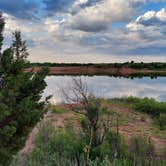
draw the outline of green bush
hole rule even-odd
[[[162,130],[166,129],[166,114],[163,114],[161,113],[158,119],[158,123],[159,125],[161,130]]]
[[[127,146],[125,142],[119,134],[113,131],[111,131],[107,134],[106,139],[106,141],[104,142],[108,143],[109,147],[109,158],[112,160],[116,158],[121,158],[127,156]]]
[[[158,102],[153,99],[145,98],[143,99],[141,99],[136,103],[134,105],[135,110],[143,112],[153,116],[159,116],[161,112],[162,113],[166,113],[166,103],[164,102]]]
[[[156,154],[154,146],[150,139],[151,138],[149,138],[138,136],[139,137],[135,137],[131,138],[129,146],[129,150],[131,154],[132,159],[133,157],[133,162],[136,163],[142,162],[142,164],[148,162],[148,161],[152,161],[155,160]]]

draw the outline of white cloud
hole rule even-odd
[[[157,12],[153,11],[148,11],[143,15],[139,16],[135,21],[131,22],[127,25],[127,28],[133,31],[141,30],[145,30],[146,28],[156,30],[159,28],[161,29],[164,28],[165,30],[166,26],[166,9],[165,8],[161,9],[161,10]]]
[[[89,32],[104,30],[108,27],[110,23],[117,22],[125,22],[130,20],[138,7],[146,2],[146,0],[105,0],[90,6],[89,6],[80,10],[77,14],[70,18],[69,22],[73,28],[82,30],[83,31],[91,31]]]
[[[54,32],[59,30],[60,26],[65,20],[64,19],[60,21],[56,21],[56,20],[50,18],[46,18],[44,23],[46,26],[48,31],[50,32]]]
[[[163,9],[156,13],[156,17],[160,19],[162,21],[166,21],[166,9],[163,8]]]

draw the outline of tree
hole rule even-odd
[[[16,60],[22,60],[28,57],[29,53],[27,52],[26,41],[23,41],[21,37],[21,32],[17,30],[14,32],[13,33],[14,40],[13,41],[12,48],[13,54]]]
[[[25,142],[27,135],[33,126],[42,118],[45,111],[45,101],[41,102],[41,98],[43,91],[46,88],[45,77],[47,74],[47,69],[44,69],[35,74],[31,73],[24,72],[25,67],[27,63],[26,57],[28,55],[25,43],[25,41],[22,41],[21,34],[20,32],[15,32],[15,38],[13,42],[12,47],[5,50],[2,55],[0,62],[0,72],[1,78],[0,83],[1,81],[0,88],[0,165],[5,166],[9,164],[13,154],[14,154],[22,147]],[[3,23],[0,24],[2,30]]]
[[[4,19],[1,12],[0,13],[0,62],[1,60],[1,53],[3,38],[3,32],[4,26],[5,24]],[[3,81],[3,76],[1,72],[2,68],[0,63],[0,88]]]
[[[3,34],[2,34],[4,27],[5,24],[4,19],[1,12],[0,13],[0,54],[1,56],[1,51],[3,39]]]
[[[72,103],[71,106],[72,111],[85,116],[87,121],[83,122],[82,125],[83,129],[89,138],[89,143],[85,148],[85,154],[88,162],[91,149],[99,146],[103,143],[106,133],[108,133],[110,125],[111,120],[103,117],[102,115],[102,111],[106,111],[104,107],[102,105],[100,99],[97,99],[89,89],[87,85],[86,84],[82,82],[81,78],[79,79],[73,79],[72,88],[71,86],[70,92],[66,91],[67,90],[62,89],[62,92],[67,102]]]

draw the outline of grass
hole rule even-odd
[[[53,105],[50,105],[49,107],[49,111],[50,110],[54,113],[59,114],[63,114],[69,111],[68,110],[68,109],[61,107]]]

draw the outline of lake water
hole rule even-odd
[[[91,91],[98,97],[111,98],[118,97],[131,96],[142,97],[140,98],[147,97],[154,98],[159,101],[166,101],[166,77],[159,77],[155,79],[151,79],[150,77],[138,78],[131,79],[125,78],[118,78],[106,76],[81,76],[82,81],[86,83]],[[52,99],[51,100],[52,103],[60,103],[64,101],[63,96],[61,92],[61,89],[69,89],[72,83],[72,78],[77,78],[77,76],[73,77],[74,76],[50,76],[46,77],[47,86],[44,92],[44,97],[49,95],[53,95]]]

